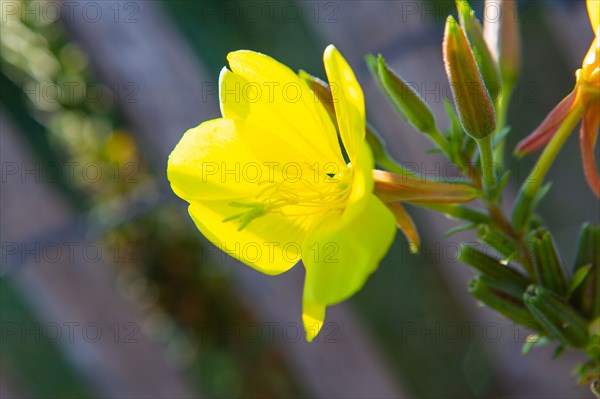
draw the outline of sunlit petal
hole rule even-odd
[[[187,131],[170,155],[168,163],[167,175],[175,194],[187,200],[214,199],[233,199],[247,197],[258,191],[257,185],[242,178],[242,165],[261,165],[260,161],[248,150],[240,136],[240,132],[233,121],[225,119],[215,119],[203,123],[198,126]],[[227,174],[227,170],[233,170],[233,174]],[[237,167],[239,173],[234,172]]]
[[[364,140],[366,123],[364,97],[362,90],[352,70],[347,62],[337,49],[333,45],[329,45],[324,52],[324,64],[332,94],[339,130],[345,148],[350,158],[351,162],[356,162],[355,158],[358,150],[358,143]]]
[[[220,79],[220,97],[222,114],[224,118],[241,119],[269,131],[281,141],[303,153],[307,159],[326,160],[342,163],[341,153],[334,127],[326,111],[303,81],[291,69],[266,55],[251,51],[243,50],[230,53],[227,57],[231,70],[223,69]]]
[[[600,25],[600,0],[587,0],[587,7],[588,13],[592,27],[592,29],[593,29],[595,33]]]
[[[305,243],[303,260],[306,270],[306,279],[304,289],[304,294],[308,301],[325,305],[332,305],[350,297],[362,287],[371,273],[375,271],[379,263],[391,246],[396,230],[394,217],[381,201],[371,194],[363,216],[341,224],[331,220],[323,224],[320,229],[310,236]]]
[[[189,212],[201,233],[208,239],[221,251],[266,274],[275,275],[286,271],[299,261],[302,255],[301,249],[311,222],[305,218],[290,218],[275,214],[267,214],[254,220],[241,230],[237,230],[240,226],[233,221],[224,222],[225,218],[231,216],[232,208],[228,203],[221,201],[204,201],[202,202],[193,202],[189,208]]]
[[[577,88],[566,97],[551,111],[540,125],[526,138],[521,141],[517,146],[516,151],[521,155],[527,154],[537,150],[545,146],[552,138],[572,109],[577,99],[578,93]]]
[[[312,302],[305,296],[303,300],[302,317],[304,327],[306,335],[306,339],[309,343],[316,337],[323,326],[326,310],[326,306],[321,304]]]

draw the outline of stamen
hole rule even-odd
[[[306,179],[301,179],[294,183],[284,181],[274,182],[260,181],[258,185],[267,184],[253,199],[246,201],[233,201],[228,204],[235,208],[246,208],[247,210],[225,218],[222,222],[229,222],[235,220],[239,222],[238,232],[243,229],[254,220],[269,213],[281,215],[285,217],[293,217],[312,216],[342,209],[346,206],[350,191],[350,183],[352,176],[345,171],[337,174],[323,173],[324,182],[320,183]],[[294,211],[286,211],[286,207],[294,207]],[[297,208],[306,208],[305,212]],[[329,183],[326,179],[332,179]]]

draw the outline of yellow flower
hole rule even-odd
[[[535,131],[517,145],[517,153],[526,154],[541,148],[548,144],[562,126],[572,130],[581,119],[582,121],[580,132],[580,146],[585,177],[595,196],[600,197],[600,178],[597,171],[594,151],[598,136],[600,124],[600,0],[587,0],[589,18],[595,33],[595,37],[585,58],[580,69],[576,71],[576,84],[574,90],[555,107]]]
[[[326,307],[344,300],[359,290],[391,246],[396,231],[394,214],[374,195],[373,158],[365,138],[365,109],[363,93],[350,66],[334,46],[328,46],[324,53],[324,63],[331,88],[339,132],[350,163],[345,163],[334,126],[325,109],[305,83],[292,70],[266,55],[250,51],[236,51],[228,55],[229,69],[223,68],[220,78],[220,97],[222,118],[205,122],[187,131],[170,156],[167,173],[174,192],[190,203],[189,212],[200,231],[214,244],[248,265],[264,273],[274,275],[285,272],[302,258],[306,271],[303,305],[303,320],[309,342],[317,335],[323,324]]]

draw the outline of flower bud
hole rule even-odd
[[[519,76],[521,65],[521,44],[518,23],[518,13],[517,2],[514,0],[486,0],[484,6],[486,10],[495,9],[496,18],[489,18],[484,21],[484,38],[491,52],[491,54],[500,67],[500,73],[502,81],[506,86],[511,87],[517,82]]]
[[[522,294],[530,283],[528,279],[520,273],[509,266],[503,264],[496,259],[482,252],[470,245],[462,244],[459,255],[459,260],[471,266],[487,276],[497,281],[509,283],[517,289],[512,291],[517,296],[523,295]]]
[[[490,277],[483,275],[478,275],[469,282],[469,291],[471,295],[486,305],[500,313],[515,322],[526,327],[539,330],[540,326],[533,317],[523,302],[521,295],[515,295],[515,287],[505,282],[500,282]]]
[[[536,279],[540,285],[549,289],[561,296],[567,294],[568,285],[565,273],[563,267],[553,240],[549,232],[544,228],[539,228],[534,231],[530,237],[531,244],[534,257],[534,270]]]
[[[491,135],[495,130],[495,114],[492,101],[483,81],[470,47],[461,28],[451,15],[449,16],[446,23],[443,47],[445,69],[449,80],[460,121],[467,134],[477,140],[483,139]]]
[[[478,66],[484,81],[486,87],[493,101],[494,101],[500,93],[501,88],[499,71],[496,62],[493,57],[483,36],[483,29],[479,21],[475,16],[474,12],[466,0],[456,0],[457,8],[459,12],[460,24],[464,31],[471,46]]]
[[[495,229],[491,228],[487,225],[480,225],[477,230],[477,236],[478,240],[490,246],[498,251],[503,257],[511,259],[517,257],[519,253],[518,243],[513,239],[509,237],[505,234]]]
[[[388,98],[405,121],[417,130],[424,133],[430,133],[435,127],[435,119],[429,107],[417,93],[392,69],[388,65],[380,54],[377,60],[377,68],[378,80]]]
[[[541,326],[548,331],[549,335],[556,339],[564,345],[576,347],[582,347],[586,345],[589,338],[588,327],[584,318],[558,296],[545,288],[537,285],[531,285],[527,290],[523,297],[525,303],[530,312]]]

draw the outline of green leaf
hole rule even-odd
[[[452,104],[448,98],[444,98],[444,104],[445,110],[450,121],[450,126],[448,130],[448,137],[452,139],[457,139],[461,140],[466,135],[454,110]]]
[[[566,347],[562,345],[558,345],[553,353],[552,358],[552,359],[556,359],[559,357],[565,352],[566,348]]]
[[[380,80],[378,70],[378,65],[377,58],[373,54],[369,53],[364,58],[367,64],[367,66],[369,70],[377,81],[380,82]]]
[[[465,231],[471,230],[477,228],[477,224],[470,223],[468,224],[460,225],[452,228],[445,232],[444,235],[445,237],[449,237],[455,234]]]
[[[522,348],[522,355],[526,355],[530,352],[533,347],[537,348],[541,347],[550,343],[550,340],[546,337],[540,335],[536,333],[528,336],[525,341]]]
[[[541,187],[537,194],[534,198],[531,205],[531,209],[530,212],[533,213],[533,212],[538,206],[542,199],[547,195],[550,190],[552,186],[552,182],[548,182]]]
[[[511,127],[510,126],[506,126],[505,128],[500,131],[496,133],[495,133],[493,142],[494,146],[495,147],[505,139],[510,132],[511,131]]]
[[[600,288],[598,283],[600,270],[600,225],[587,223],[582,226],[579,236],[577,253],[573,268],[573,281],[580,270],[589,267],[589,270],[580,283],[573,290],[570,297],[571,301],[576,308],[590,320],[600,317]]]
[[[495,188],[491,191],[490,196],[490,201],[494,201],[499,198],[502,194],[505,186],[509,179],[510,175],[510,171],[508,170],[507,170],[500,179],[499,182]]]
[[[462,205],[456,204],[432,203],[416,203],[415,205],[425,208],[437,211],[452,219],[456,219],[468,221],[477,224],[484,224],[491,223],[490,217],[486,214],[474,209]]]
[[[542,199],[549,191],[553,183],[549,182],[542,186],[532,198],[524,189],[520,190],[514,205],[512,215],[512,221],[514,226],[517,231],[523,231],[527,226],[535,210]]]
[[[575,273],[572,278],[568,289],[567,298],[570,298],[573,293],[581,284],[585,280],[589,273],[592,268],[592,264],[588,264],[579,268]]]

